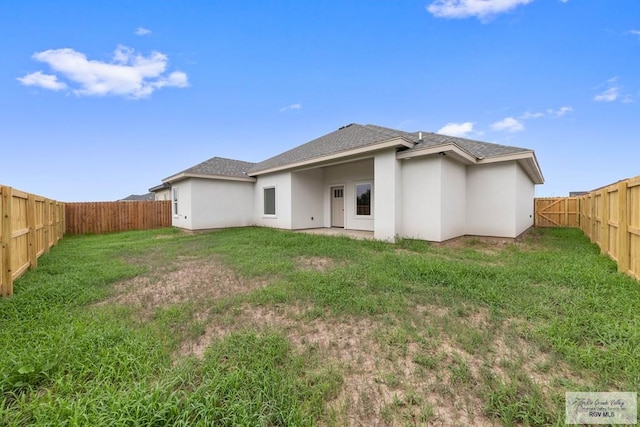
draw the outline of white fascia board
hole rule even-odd
[[[516,161],[524,163],[523,167],[534,183],[539,184],[544,184],[544,178],[541,171],[534,152],[531,150],[486,158],[477,158],[462,149],[453,143],[440,144],[440,145],[405,151],[397,153],[397,159],[408,159],[416,157],[437,154],[441,152],[454,152],[463,163],[470,164],[485,164],[509,161]]]
[[[478,161],[476,158],[453,143],[448,143],[435,146],[424,147],[424,148],[410,150],[401,152],[397,154],[397,159],[408,159],[423,156],[437,154],[441,152],[453,152],[458,155],[461,159],[465,159],[463,163],[474,164]]]
[[[196,178],[214,180],[241,181],[242,182],[254,182],[257,180],[249,176],[245,177],[236,177],[221,175],[196,174],[190,173],[185,173],[184,172],[171,176],[167,178],[162,181],[164,183],[171,183],[190,178]]]
[[[535,184],[544,184],[544,179],[534,151],[530,150],[525,152],[514,153],[482,159],[479,159],[477,163],[482,164],[494,163],[506,161],[516,161],[523,163],[523,167]]]
[[[396,138],[384,142],[357,148],[332,154],[314,158],[294,163],[257,171],[249,173],[254,176],[303,167],[321,163],[329,162],[344,157],[349,157],[372,152],[388,148],[403,146],[409,148],[413,147],[414,143],[404,138]]]

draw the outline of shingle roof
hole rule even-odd
[[[214,157],[187,169],[175,175],[200,175],[223,176],[230,177],[247,178],[247,170],[248,172],[255,163],[218,157]]]
[[[502,145],[463,138],[444,135],[428,132],[422,132],[422,142],[418,142],[419,133],[413,133],[415,139],[413,140],[418,143],[411,149],[415,150],[427,147],[453,143],[470,154],[478,158],[487,158],[504,155],[532,151],[529,149]]]
[[[369,124],[363,125],[353,123],[335,131],[256,164],[249,171],[250,173],[264,171],[269,169],[283,167],[297,163],[358,148],[376,144],[397,138],[402,138],[416,144],[411,150],[453,143],[476,158],[488,158],[503,155],[531,151],[524,148],[514,147],[462,138],[443,135],[430,132],[408,132]],[[422,133],[422,141],[418,140]]]
[[[405,153],[415,150],[444,145],[453,144],[473,157],[487,159],[493,157],[511,154],[531,152],[529,149],[502,145],[463,138],[443,135],[430,132],[408,132],[369,124],[364,125],[354,123],[343,127],[337,130],[258,163],[254,163],[218,157],[214,157],[206,161],[187,169],[164,180],[166,182],[174,181],[190,175],[204,175],[234,178],[248,178],[272,169],[284,169],[293,165],[314,160],[364,147],[372,146],[396,139],[401,139],[407,142],[416,144],[411,148],[405,148]]]
[[[146,193],[148,194],[138,195],[134,194],[130,195],[123,199],[120,199],[120,201],[154,201],[156,196],[152,193]]]
[[[411,134],[402,131],[370,125],[362,125],[354,123],[343,127],[335,131],[299,146],[254,165],[250,172],[255,172],[279,167],[346,151],[356,148],[372,145],[399,137],[409,138]]]

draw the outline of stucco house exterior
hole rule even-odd
[[[154,195],[154,200],[156,201],[171,200],[171,184],[167,183],[163,183],[159,185],[151,188],[148,191]]]
[[[425,132],[408,132],[371,125],[351,124],[259,163],[253,163],[216,157],[164,179],[159,191],[169,190],[173,206],[173,226],[193,230],[256,225],[290,230],[325,227],[373,231],[375,239],[394,241],[398,236],[439,242],[465,235],[489,236],[515,238],[533,225],[534,186],[545,182],[533,150],[495,144]]]

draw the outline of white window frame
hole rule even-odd
[[[365,218],[369,219],[373,217],[373,197],[374,191],[373,182],[369,181],[364,181],[362,182],[358,182],[354,183],[354,188],[353,198],[354,204],[354,214],[356,218]],[[367,215],[358,214],[358,186],[362,185],[369,185],[370,187],[369,214]]]
[[[172,209],[173,216],[175,217],[179,216],[179,187],[172,187],[171,191]]]
[[[277,216],[277,191],[276,186],[266,186],[262,188],[263,192],[262,194],[263,196],[263,217],[272,218],[278,217]],[[267,203],[266,194],[266,190],[273,190],[273,213],[267,213],[266,210],[266,201]]]

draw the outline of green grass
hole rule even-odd
[[[499,250],[477,238],[460,247],[437,247],[421,241],[401,240],[397,245],[247,227],[189,235],[173,229],[66,238],[39,260],[39,267],[15,282],[15,296],[0,300],[0,425],[315,425],[318,421],[341,426],[355,407],[345,403],[341,409],[328,409],[357,367],[346,367],[337,360],[329,360],[313,342],[302,348],[293,345],[285,330],[242,323],[240,315],[246,307],[273,309],[303,308],[295,321],[299,332],[311,321],[337,325],[345,320],[370,320],[380,385],[405,393],[391,402],[377,402],[380,420],[394,425],[437,419],[439,407],[426,397],[465,394],[467,402],[482,402],[474,412],[506,424],[562,424],[564,391],[637,391],[640,387],[640,283],[616,272],[615,263],[604,257],[577,229],[537,229],[522,242]],[[135,305],[113,303],[114,284],[136,276],[158,277],[181,266],[181,259],[219,260],[244,280],[260,280],[268,283],[249,292],[218,299],[204,297],[154,308],[151,316],[143,317]],[[202,359],[179,355],[180,344],[203,335],[211,322],[224,320],[235,329],[212,341]],[[315,257],[331,261],[330,269],[299,269],[297,259]],[[414,365],[413,384],[407,384],[401,366]],[[531,379],[534,374],[554,380],[545,389]],[[426,384],[433,376],[448,380],[442,385]],[[503,340],[508,351],[496,347],[497,336]],[[445,352],[443,344],[455,349],[453,354]]]

